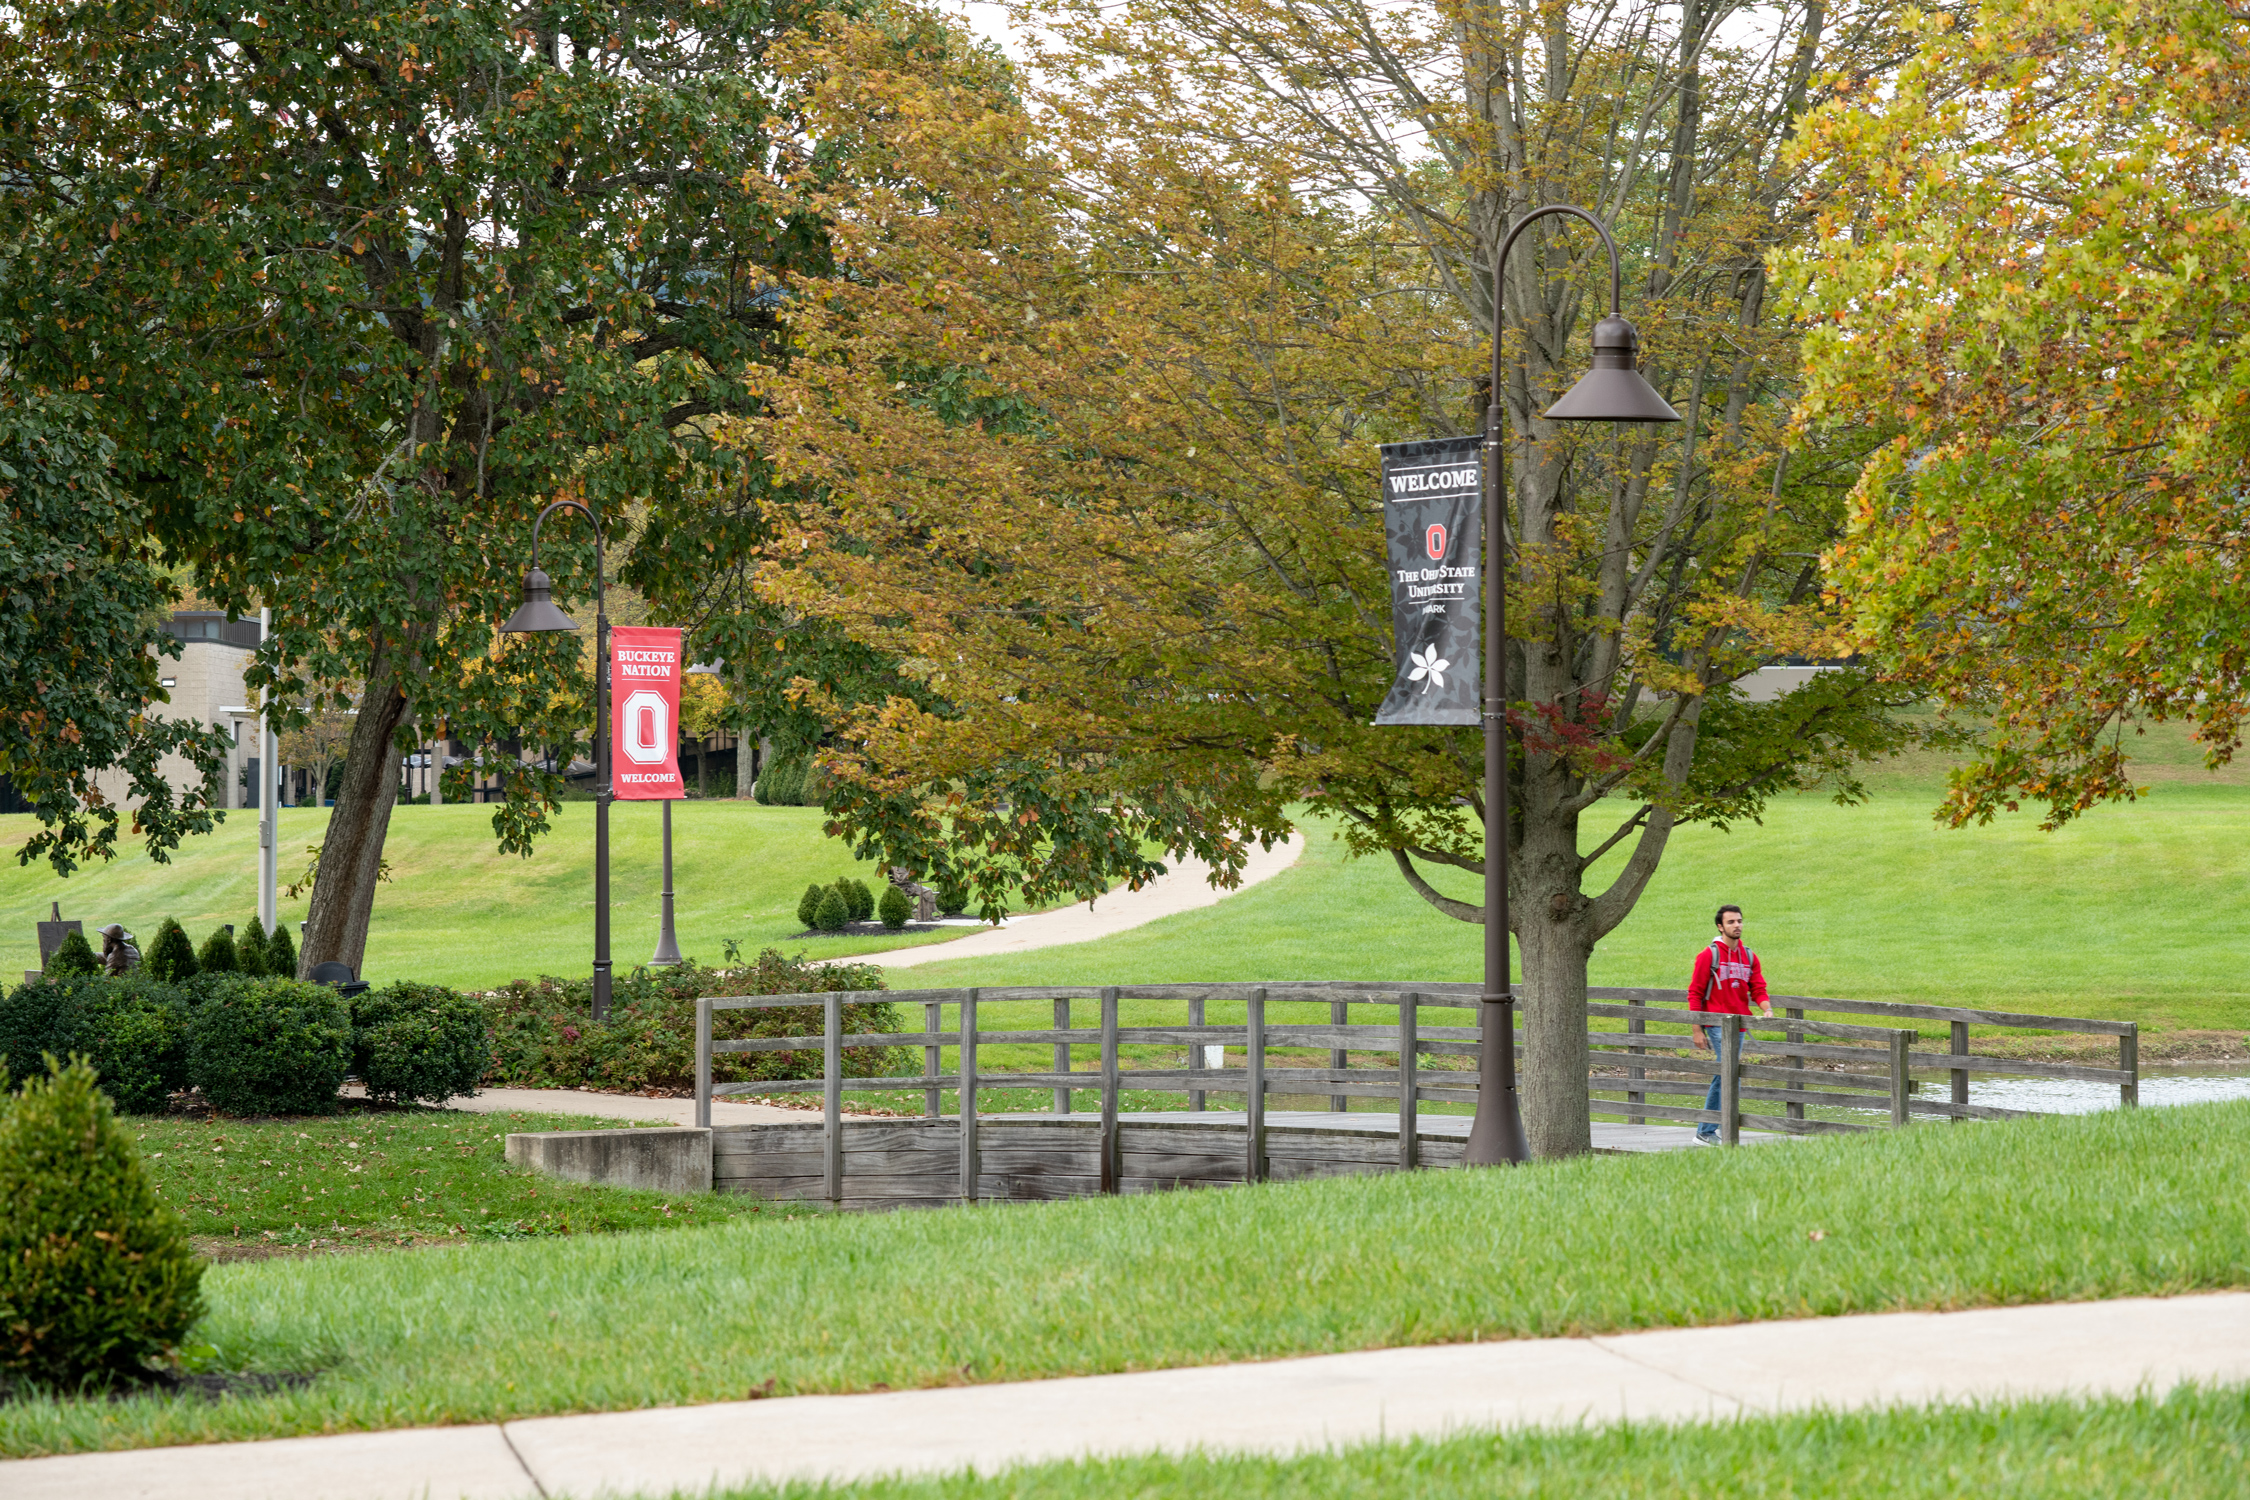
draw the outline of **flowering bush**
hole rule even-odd
[[[883,988],[882,970],[870,964],[815,964],[767,949],[753,962],[735,969],[711,969],[692,963],[673,968],[637,970],[614,983],[610,1018],[606,1024],[591,1022],[591,980],[519,980],[485,997],[491,1025],[491,1060],[483,1082],[490,1086],[573,1087],[615,1091],[686,1091],[694,1086],[695,1000],[704,996],[769,995]],[[823,1022],[820,1006],[718,1012],[714,1029],[718,1039],[820,1034]],[[803,1051],[715,1055],[714,1081],[733,1082],[819,1076],[822,1055],[817,1045]],[[909,1071],[904,1048],[846,1048],[842,1059],[846,1076],[887,1076]],[[896,1008],[886,1001],[847,1003],[842,1024],[846,1033],[900,1031]]]

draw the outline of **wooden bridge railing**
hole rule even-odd
[[[1418,1105],[1475,1102],[1479,1033],[1475,1025],[1424,1025],[1423,1010],[1475,1011],[1477,985],[1295,982],[1262,984],[996,987],[706,998],[697,1000],[696,1122],[707,1127],[714,1096],[821,1092],[829,1176],[840,1181],[842,1092],[918,1089],[928,1118],[939,1118],[942,1089],[958,1091],[964,1195],[975,1193],[977,1088],[1051,1089],[1056,1115],[1072,1113],[1074,1091],[1098,1091],[1105,1180],[1113,1180],[1119,1097],[1125,1087],[1182,1093],[1194,1112],[1213,1094],[1243,1097],[1249,1177],[1262,1176],[1267,1095],[1324,1092],[1336,1111],[1358,1097],[1396,1102],[1401,1169],[1416,1166]],[[1864,1001],[1778,996],[1774,1020],[1689,1012],[1682,990],[1591,989],[1589,1021],[1622,1021],[1622,1027],[1590,1027],[1590,1114],[1717,1125],[1722,1141],[1733,1145],[1744,1126],[1791,1133],[1860,1131],[1883,1126],[1805,1116],[1806,1106],[1886,1111],[1891,1128],[1923,1116],[2003,1120],[2036,1113],[1969,1104],[1967,1082],[1972,1072],[2116,1084],[2124,1105],[2137,1103],[2137,1026],[2133,1023]],[[2112,1035],[2119,1041],[2118,1069],[2033,1062],[1970,1053],[1972,1025]],[[821,1034],[715,1041],[712,1019],[721,1010],[821,1007]],[[814,1050],[823,1054],[822,1076],[713,1085],[713,1055]],[[845,1047],[919,1047],[923,1070],[899,1076],[844,1077],[841,1054]],[[919,1031],[845,1034],[843,1005],[879,1001],[923,1008]],[[1045,1071],[998,1071],[979,1066],[979,1046],[1052,1045],[1054,1067]],[[1805,1019],[1807,1011],[1948,1023],[1949,1051],[1918,1051],[1919,1029]],[[979,1020],[982,1005],[1051,1002],[1053,1026],[991,1028]],[[1122,1026],[1119,1005],[1128,999],[1184,1002],[1185,1025]],[[1185,1068],[1122,1069],[1122,1047],[1185,1046]],[[1698,1053],[1692,1033],[1649,1031],[1649,1024],[1684,1026],[1694,1020],[1724,1030],[1719,1057]],[[1328,1004],[1327,1023],[1269,1022],[1270,1004]],[[1952,1097],[1944,1101],[1917,1097],[1910,1072],[1945,1069]],[[1270,1052],[1327,1049],[1329,1066],[1270,1068]],[[1715,1071],[1722,1083],[1718,1110],[1651,1100],[1704,1094]],[[1414,1066],[1351,1067],[1352,1051],[1394,1053]],[[1243,1024],[1209,1024],[1206,1009],[1213,1001],[1243,1004]],[[1349,1022],[1354,1005],[1395,1010],[1389,1024]],[[1097,1072],[1072,1067],[1072,1046],[1099,1046]],[[1207,1065],[1209,1047],[1242,1049],[1243,1066]],[[1098,1004],[1096,1027],[1073,1026],[1074,1007]],[[1424,1068],[1424,1057],[1467,1058],[1469,1068]],[[1780,1104],[1783,1113],[1745,1112],[1744,1104]],[[956,1068],[940,1069],[945,1047],[958,1048]],[[958,1026],[941,1026],[948,1005],[958,1008]]]

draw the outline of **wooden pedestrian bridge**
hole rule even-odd
[[[1278,981],[1258,984],[997,987],[698,999],[695,1126],[684,1130],[567,1132],[508,1138],[511,1160],[587,1181],[718,1190],[861,1209],[1050,1199],[1456,1166],[1477,1097],[1478,985]],[[1715,1125],[1723,1145],[1902,1127],[1933,1120],[2005,1120],[2029,1113],[1972,1104],[1970,1081],[1980,1075],[2073,1079],[2117,1086],[2122,1105],[2136,1104],[2139,1072],[2135,1023],[1842,999],[1776,997],[1774,1019],[1696,1015],[1743,1037],[1731,1067],[1696,1049],[1683,991],[1639,989],[1590,989],[1588,1103],[1595,1150],[1635,1152],[1688,1147],[1695,1124]],[[1971,1029],[2109,1035],[2117,1044],[2116,1068],[2030,1061],[1974,1052]],[[803,1121],[712,1126],[714,1098],[811,1094],[821,1102]],[[871,1048],[922,1061],[918,1072],[852,1077],[846,1063]],[[913,1031],[846,1030],[848,1019],[879,1003],[923,1023]],[[886,1113],[846,1113],[845,1096],[871,1093]],[[757,1013],[775,1011],[792,1033],[760,1036]],[[718,1082],[715,1072],[775,1071],[783,1075]],[[1714,1070],[1722,1083],[1719,1109],[1702,1108]]]

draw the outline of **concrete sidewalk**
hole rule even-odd
[[[845,1481],[893,1473],[938,1473],[1089,1456],[1200,1450],[1284,1454],[1453,1431],[1714,1420],[1757,1414],[2015,1398],[2163,1392],[2180,1383],[2250,1381],[2250,1292],[1930,1314],[1912,1313],[1643,1332],[1609,1337],[1436,1346],[1085,1378],[568,1416],[506,1423],[0,1462],[0,1494],[12,1500],[444,1500],[651,1496],[788,1477]]]

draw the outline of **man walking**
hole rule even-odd
[[[1720,934],[1698,955],[1688,991],[1690,1013],[1750,1015],[1752,1011],[1769,1018],[1773,1015],[1759,959],[1742,942],[1743,920],[1741,908],[1731,903],[1719,906],[1714,918]],[[1723,1029],[1718,1025],[1696,1025],[1696,1049],[1710,1052],[1717,1059]],[[1721,1073],[1715,1072],[1707,1092],[1704,1110],[1717,1111],[1721,1104]],[[1698,1125],[1695,1138],[1701,1145],[1717,1144],[1718,1125],[1707,1122]],[[1733,1061],[1739,1062],[1740,1039],[1738,1034]]]

